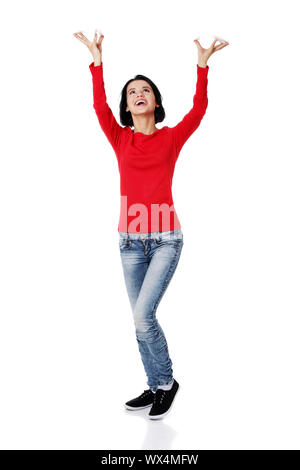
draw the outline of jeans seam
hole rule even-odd
[[[176,251],[171,264],[168,271],[163,283],[161,290],[157,299],[151,312],[152,320],[153,321],[154,312],[156,311],[158,304],[161,299],[168,281],[170,278],[170,274],[172,271],[177,259],[177,257],[179,250],[180,245],[179,245],[177,246],[176,247]],[[153,363],[157,372],[157,377],[159,377],[159,372],[156,365],[154,360],[153,359]]]
[[[161,298],[168,281],[170,277],[170,273],[171,273],[176,261],[180,245],[177,245],[176,247],[176,251],[171,264],[168,271],[163,283],[162,288],[158,297],[152,310],[152,316],[156,309],[159,302]]]

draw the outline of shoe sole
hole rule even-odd
[[[151,419],[160,419],[166,416],[171,410],[173,405],[178,392],[180,388],[180,385],[179,385],[177,390],[174,396],[172,403],[170,407],[165,413],[158,415],[149,415],[148,413],[148,418]]]
[[[131,410],[138,410],[150,407],[152,407],[152,404],[147,405],[140,407],[132,407],[128,405],[124,404],[126,405],[124,405],[126,409]]]

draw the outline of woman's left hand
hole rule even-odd
[[[212,43],[210,47],[206,49],[202,47],[198,40],[196,38],[194,41],[198,49],[198,63],[203,66],[206,66],[207,61],[210,56],[215,52],[229,45],[229,42],[222,43],[216,46],[215,47],[215,43],[220,40],[219,39],[215,39]]]

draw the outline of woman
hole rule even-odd
[[[121,181],[121,208],[118,228],[120,253],[126,286],[133,314],[137,342],[144,368],[148,379],[147,383],[149,387],[139,396],[125,403],[126,408],[132,410],[151,407],[148,417],[152,419],[162,418],[169,412],[179,386],[174,376],[166,339],[163,331],[156,318],[156,309],[169,284],[178,264],[183,244],[183,236],[180,223],[175,210],[172,197],[172,181],[175,164],[182,147],[189,137],[198,127],[204,115],[208,104],[207,93],[207,61],[211,54],[229,44],[228,42],[216,46],[217,38],[208,49],[202,48],[199,41],[195,40],[198,50],[197,81],[192,110],[173,128],[166,126],[159,130],[154,124],[163,121],[165,114],[160,93],[155,84],[148,78],[143,75],[138,75],[126,83],[122,91],[120,107],[120,121],[125,127],[119,126],[107,104],[103,78],[102,48],[103,34],[98,39],[96,31],[92,43],[80,32],[74,34],[91,52],[94,60],[89,66],[92,75],[94,108],[102,129],[113,148],[117,157]]]

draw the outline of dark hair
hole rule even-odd
[[[155,123],[162,122],[165,118],[165,111],[162,105],[162,98],[160,93],[156,85],[147,77],[143,75],[139,74],[134,77],[134,78],[127,81],[122,90],[121,95],[121,100],[119,108],[120,110],[120,120],[122,125],[132,127],[133,123],[132,116],[130,111],[126,111],[127,103],[127,88],[128,84],[134,80],[145,80],[151,86],[155,96],[156,102],[159,106],[155,108],[154,114],[155,118]]]

